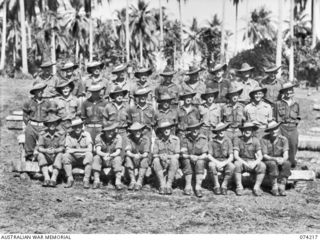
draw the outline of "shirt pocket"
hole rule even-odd
[[[286,107],[284,106],[279,106],[278,111],[278,112],[281,117],[285,116],[286,111]]]
[[[94,114],[93,110],[93,106],[89,106],[86,108],[86,112],[88,117],[92,117]]]
[[[299,109],[297,104],[293,104],[295,105],[291,106],[290,111],[290,117],[294,119],[297,119],[299,115]]]
[[[140,117],[139,113],[133,113],[131,114],[132,120],[132,122],[139,122],[140,121]]]

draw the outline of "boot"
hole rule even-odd
[[[202,189],[201,187],[203,178],[203,174],[196,174],[196,178],[195,191],[196,196],[200,198],[204,195],[202,193]]]
[[[234,177],[235,175],[236,190],[236,194],[237,196],[241,196],[243,193],[242,178],[242,174],[240,173],[235,173]]]
[[[65,188],[69,188],[73,186],[74,182],[74,179],[72,173],[72,166],[70,165],[64,165],[64,169],[67,177],[67,185],[66,183]]]
[[[91,165],[87,164],[84,169],[84,177],[83,181],[87,181],[89,182],[91,175],[92,168]]]
[[[229,182],[232,176],[230,175],[232,174],[226,174],[222,183],[221,188],[221,194],[223,195],[227,195],[227,191]]]
[[[253,190],[253,194],[256,196],[260,196],[262,195],[262,191],[261,188],[260,188],[265,175],[264,173],[261,173],[256,175],[256,180]]]
[[[277,178],[272,178],[272,185],[271,194],[274,196],[279,196],[278,186],[277,182]]]
[[[191,196],[192,187],[191,183],[192,179],[192,175],[190,173],[189,175],[185,175],[185,185],[184,194],[189,196],[190,194]]]
[[[100,172],[96,171],[94,171],[93,177],[94,175],[93,189],[97,189],[100,188],[101,183],[100,182]]]
[[[212,174],[212,179],[214,187],[213,186],[213,191],[215,195],[219,195],[221,194],[219,181],[218,179],[218,175],[216,174]]]
[[[144,181],[145,174],[147,170],[146,168],[140,168],[139,171],[138,179],[136,184],[135,187],[135,191],[137,191],[141,190],[143,183],[143,179]]]
[[[42,186],[44,187],[48,187],[50,184],[50,178],[48,168],[48,166],[43,166],[41,169],[42,173],[44,177],[44,182]]]
[[[129,179],[130,177],[130,183],[128,187],[128,190],[133,190],[136,183],[135,178],[135,174],[134,169],[128,169]]]
[[[116,174],[115,172],[115,184],[116,190],[121,190],[123,189],[122,185],[121,180],[122,173],[121,172],[117,172]]]
[[[287,178],[281,178],[279,181],[279,195],[282,196],[286,196],[286,192],[285,189],[287,181]]]
[[[159,170],[155,171],[155,172],[159,182],[160,187],[159,188],[159,194],[164,195],[165,193],[165,182],[163,174],[163,171],[162,170]]]
[[[49,186],[52,187],[56,187],[57,182],[56,182],[59,171],[58,169],[54,168],[53,169],[53,170]]]
[[[172,195],[172,184],[176,173],[176,169],[171,167],[169,167],[167,178],[166,194],[168,195]]]

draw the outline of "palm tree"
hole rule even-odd
[[[283,37],[283,33],[282,29],[283,23],[283,1],[281,0],[279,1],[278,2],[278,23],[277,36],[277,40],[276,59],[276,66],[280,66],[282,61],[282,53]],[[277,78],[280,78],[281,76],[281,68],[280,68],[277,74]]]
[[[221,37],[220,54],[220,62],[223,63],[226,61],[225,54],[225,27],[226,17],[225,19],[226,11],[226,1],[223,1],[222,15],[221,30]]]
[[[294,46],[293,42],[294,36],[294,0],[290,0],[290,51],[289,68],[289,81],[292,82],[293,82],[294,78]]]
[[[195,56],[197,53],[201,51],[201,48],[203,48],[203,42],[201,38],[201,33],[202,35],[203,30],[199,28],[197,19],[195,18],[193,18],[191,27],[189,28],[191,29],[185,29],[184,31],[187,33],[188,37],[186,38],[186,42],[184,48],[185,51],[190,52]]]
[[[2,42],[1,49],[1,55],[0,66],[0,70],[3,70],[4,68],[5,61],[6,57],[6,46],[7,28],[7,6],[8,0],[3,0],[0,5],[0,9],[3,9],[2,29],[1,44]]]
[[[179,14],[180,30],[180,36],[181,40],[180,38],[181,44],[181,53],[183,50],[183,29],[182,16],[181,1],[182,0],[177,0],[179,5]],[[188,1],[189,0],[184,0],[185,5]]]
[[[143,0],[139,0],[138,2],[137,9],[136,7],[132,5],[131,7],[132,13],[132,18],[130,24],[131,32],[131,36],[132,40],[136,42],[134,43],[139,43],[140,63],[141,67],[143,64],[143,47],[144,43],[149,42],[149,43],[153,43],[157,42],[153,35],[153,29],[155,28],[154,23],[154,18],[151,13],[149,9],[149,3],[144,2]],[[146,47],[145,45],[145,51],[147,48]]]
[[[129,27],[129,0],[126,0],[126,20],[125,24],[126,28],[125,27],[126,31],[126,56],[127,54],[126,58],[128,64],[130,60],[130,40],[129,36],[130,32]]]
[[[236,12],[235,21],[235,51],[234,51],[236,54],[237,50],[238,34],[238,8],[240,1],[243,1],[241,0],[232,0],[234,5],[235,5]]]
[[[247,39],[249,40],[251,44],[255,45],[261,41],[261,40],[266,39],[272,40],[274,38],[275,34],[275,29],[271,20],[271,11],[266,10],[263,6],[259,10],[255,9],[253,10],[251,14],[251,18],[248,24],[248,32],[244,33],[243,40]]]

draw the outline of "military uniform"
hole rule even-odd
[[[154,97],[155,97],[154,93],[154,89],[156,89],[148,82],[150,81],[143,82],[145,83],[138,81],[134,83],[131,90],[131,96],[133,97],[134,94],[137,90],[142,89],[146,89],[150,90],[149,95],[148,93],[148,97],[147,99],[148,103],[153,103]]]
[[[249,94],[254,88],[259,87],[259,83],[255,80],[249,78],[248,80],[244,82],[242,81],[236,81],[232,82],[233,87],[237,88],[238,89],[243,89],[243,91],[241,95],[240,96],[239,101],[245,104],[247,104],[250,102],[250,98]]]
[[[80,103],[77,97],[71,95],[67,98],[62,97],[64,96],[59,96],[54,99],[55,104],[56,102],[57,108],[57,115],[61,117],[69,115],[70,116],[71,116],[73,120],[76,116],[80,116],[81,111],[80,107]]]
[[[219,122],[221,122],[222,117],[222,113],[220,105],[213,103],[209,106],[205,103],[204,104],[199,106],[199,110],[201,118],[204,124],[201,128],[201,133],[208,137],[209,139],[211,136],[211,128],[212,126],[216,126]]]
[[[205,92],[206,88],[206,86],[199,78],[198,81],[192,84],[191,84],[188,82],[183,82],[181,86],[182,93],[183,92],[192,92],[197,94],[195,96],[193,102],[195,105],[199,105],[202,103],[201,94]]]
[[[241,133],[238,127],[245,121],[244,110],[244,106],[242,103],[238,102],[233,105],[230,103],[225,104],[222,108],[222,122],[227,123],[229,124],[229,128],[226,131],[226,135],[232,140],[236,137],[241,135]]]
[[[178,105],[178,99],[180,92],[180,88],[176,84],[171,82],[169,85],[160,84],[159,86],[155,88],[155,97],[157,101],[160,97],[162,95],[166,93],[168,93],[170,96],[174,97],[173,103],[174,105]]]
[[[87,98],[91,97],[90,96],[90,93],[88,93],[88,89],[93,85],[100,85],[104,87],[100,92],[101,97],[104,98],[108,92],[109,88],[110,88],[108,82],[105,78],[104,79],[100,73],[100,76],[97,78],[96,78],[91,75],[90,75],[86,78],[85,78],[84,82],[84,86]]]
[[[206,88],[217,89],[219,90],[219,93],[216,99],[215,100],[216,103],[226,103],[227,101],[226,97],[225,97],[227,93],[231,86],[231,84],[230,80],[223,78],[220,79],[222,80],[210,80],[206,81]]]
[[[38,83],[43,83],[47,85],[47,86],[44,91],[43,95],[43,99],[44,98],[51,100],[55,97],[58,96],[58,93],[55,88],[56,88],[57,84],[58,84],[59,80],[56,76],[52,75],[52,74],[47,77],[43,77],[41,74],[36,78],[35,82]]]
[[[187,109],[183,106],[182,106],[178,108],[178,135],[180,139],[185,135],[185,130],[188,125],[189,124],[194,120],[200,121],[201,118],[199,109],[194,106],[191,106],[190,110],[188,112]]]
[[[116,88],[121,88],[123,90],[127,90],[129,94],[130,93],[132,92],[132,86],[129,82],[128,80],[124,80],[120,82],[121,81],[118,81],[114,80],[110,82],[108,87],[107,89],[107,93],[105,94],[109,95],[112,92],[116,90]],[[133,98],[130,96],[129,97],[125,97],[124,100],[125,102],[129,102],[129,98]]]
[[[155,126],[157,126],[161,121],[168,120],[172,123],[176,125],[178,124],[178,111],[175,109],[170,108],[166,110],[160,109],[158,109],[155,114]],[[173,126],[174,131],[173,131],[175,134],[175,129]]]

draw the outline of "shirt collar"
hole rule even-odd
[[[142,107],[138,104],[137,103],[137,108],[142,109],[140,110],[144,110],[148,108],[148,104],[146,104]]]
[[[116,110],[119,110],[123,108],[124,108],[124,106],[122,102],[121,105],[118,105],[114,102],[112,102],[112,105],[116,108],[118,109]]]

